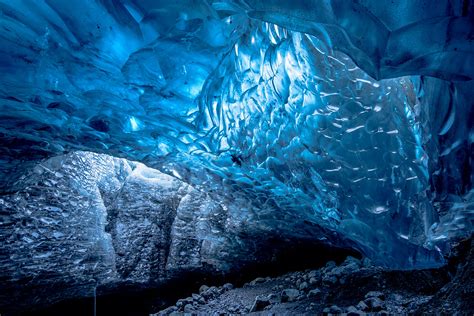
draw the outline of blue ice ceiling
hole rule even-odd
[[[14,189],[16,181],[30,165],[41,159],[75,150],[90,150],[141,161],[182,179],[223,199],[250,201],[249,212],[263,212],[262,208],[278,209],[334,231],[357,243],[360,250],[384,264],[404,266],[408,257],[411,264],[431,265],[439,262],[448,240],[472,232],[474,197],[472,189],[474,58],[474,5],[468,1],[242,1],[59,1],[0,1],[0,147],[0,185],[4,191]]]

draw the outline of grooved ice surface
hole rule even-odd
[[[469,1],[336,1],[101,1],[51,1],[0,1],[0,150],[0,190],[13,192],[21,188],[20,176],[41,159],[78,150],[101,152],[147,163],[227,203],[241,201],[243,206],[234,208],[234,217],[267,219],[269,229],[276,229],[275,214],[294,216],[354,240],[358,248],[379,263],[397,267],[422,267],[438,264],[438,252],[447,250],[446,242],[459,235],[472,233],[473,83],[452,81],[473,79],[473,8]],[[123,273],[134,274],[133,269],[123,265]]]
[[[228,150],[239,159],[240,165],[231,177],[244,184],[250,183],[258,190],[274,192],[275,200],[302,212],[315,214],[364,244],[378,244],[375,248],[380,257],[390,256],[393,238],[403,238],[422,245],[427,230],[434,221],[432,208],[427,196],[428,182],[427,156],[422,147],[421,131],[415,112],[420,107],[412,81],[408,78],[375,81],[354,65],[347,56],[330,50],[327,44],[314,37],[290,32],[270,24],[263,24],[238,43],[224,59],[213,78],[207,82],[200,103],[207,119],[203,124],[210,128],[211,140],[219,140],[218,150]]]

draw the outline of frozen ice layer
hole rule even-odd
[[[472,233],[473,209],[473,107],[474,76],[473,7],[469,1],[293,1],[129,1],[72,1],[0,1],[0,163],[0,191],[5,194],[25,189],[28,171],[45,159],[78,151],[89,151],[140,161],[211,196],[222,205],[238,204],[231,213],[241,224],[254,218],[264,222],[268,231],[291,230],[282,219],[290,218],[313,224],[318,239],[333,245],[349,244],[382,265],[406,268],[439,266],[452,240]]]

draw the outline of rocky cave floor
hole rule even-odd
[[[360,315],[415,314],[474,315],[474,283],[473,278],[472,239],[461,243],[455,248],[447,266],[439,269],[408,271],[389,271],[373,265],[366,259],[361,260],[349,257],[338,266],[334,261],[330,261],[321,269],[292,272],[276,277],[259,277],[241,287],[235,287],[229,283],[219,287],[202,285],[198,293],[194,293],[189,297],[178,300],[175,304],[153,315],[227,315],[238,314],[261,315],[341,315]]]

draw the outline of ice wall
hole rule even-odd
[[[371,248],[381,256],[394,256],[393,239],[408,240],[416,244],[423,244],[428,229],[436,219],[429,198],[428,158],[422,145],[422,131],[415,112],[420,107],[413,82],[409,77],[376,82],[362,71],[344,54],[332,51],[328,43],[318,38],[329,38],[325,32],[316,37],[288,31],[271,24],[258,24],[255,29],[235,45],[235,49],[226,56],[212,78],[207,81],[200,99],[203,129],[209,128],[209,141],[205,145],[215,151],[230,152],[238,167],[231,178],[243,183],[251,183],[254,188],[272,192],[277,202],[303,213],[312,213],[323,223],[327,222]],[[281,187],[292,188],[295,192],[281,191]]]
[[[181,179],[222,200],[240,200],[250,203],[238,216],[259,212],[261,204],[294,215],[328,229],[342,233],[357,242],[361,250],[381,263],[394,266],[425,266],[437,263],[438,252],[446,251],[451,238],[472,232],[473,54],[473,9],[470,1],[331,1],[104,1],[93,2],[71,1],[0,1],[0,71],[5,75],[0,78],[0,187],[3,192],[16,191],[23,172],[42,159],[74,150],[90,150],[141,161]]]
[[[351,250],[354,243],[340,234],[334,234],[312,223],[303,221],[296,213],[283,212],[268,205],[258,205],[258,210],[252,210],[249,202],[243,199],[221,204],[208,195],[177,179],[141,164],[101,154],[78,151],[70,154],[54,157],[38,164],[29,173],[22,190],[0,197],[0,237],[2,244],[0,251],[0,307],[3,313],[15,314],[21,310],[39,307],[59,301],[127,291],[133,289],[160,288],[166,295],[153,302],[158,305],[161,298],[169,304],[194,287],[197,280],[208,278],[217,282],[221,279],[263,269],[285,270],[291,267],[304,267],[309,257],[311,264],[358,253]],[[282,267],[279,263],[283,259],[287,263]],[[286,260],[290,253],[293,260]]]

